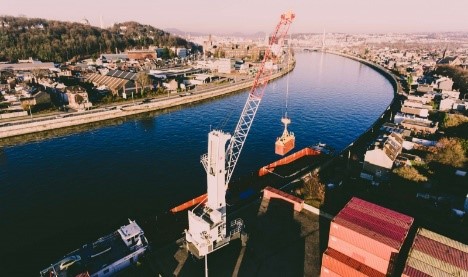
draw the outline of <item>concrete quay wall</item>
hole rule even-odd
[[[249,88],[253,85],[253,80],[246,80],[234,84],[230,84],[210,89],[182,97],[174,97],[153,102],[146,103],[121,107],[117,106],[113,109],[104,110],[92,113],[74,113],[69,116],[63,117],[58,116],[34,121],[25,120],[20,124],[13,124],[0,127],[0,139],[14,137],[33,133],[42,132],[55,129],[69,127],[118,118],[147,112],[165,109],[178,106],[197,102],[225,95],[231,93]],[[270,79],[271,80],[278,78],[293,70],[294,66],[290,66],[289,69],[273,74]]]

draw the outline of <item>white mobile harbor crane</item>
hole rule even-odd
[[[199,205],[192,210],[188,212],[189,229],[185,231],[186,246],[191,253],[200,258],[228,244],[230,240],[240,236],[244,222],[240,219],[233,220],[229,226],[229,233],[226,221],[226,205],[225,196],[228,185],[260,103],[266,86],[273,72],[265,68],[265,63],[271,60],[282,61],[282,43],[295,16],[291,11],[281,15],[280,21],[269,39],[269,45],[265,52],[262,62],[253,82],[250,92],[235,130],[232,136],[228,133],[218,130],[211,131],[208,136],[208,153],[200,157],[207,174],[207,201],[205,205]],[[226,144],[229,140],[229,144],[226,151]]]

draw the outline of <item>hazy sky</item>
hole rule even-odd
[[[271,32],[283,11],[292,10],[296,13],[296,20],[291,28],[291,32],[322,32],[325,28],[326,32],[393,32],[468,31],[468,0],[316,0],[232,0],[226,1],[216,0],[132,0],[128,1],[116,0],[42,0],[0,0],[0,14],[16,16],[20,15],[68,21],[81,21],[84,17],[93,25],[99,26],[101,15],[105,26],[131,20],[161,28],[176,28],[184,31],[222,33],[237,32],[252,33],[260,31]]]

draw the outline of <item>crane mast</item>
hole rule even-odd
[[[253,84],[239,120],[236,127],[227,150],[227,161],[226,186],[228,186],[238,160],[242,149],[250,129],[263,96],[265,88],[272,74],[271,70],[264,69],[266,62],[271,59],[274,54],[275,59],[280,56],[281,47],[278,43],[282,41],[286,35],[292,22],[295,18],[295,14],[291,12],[286,13],[281,15],[281,18],[269,40],[269,45],[266,50],[262,62],[254,80]]]
[[[231,239],[240,237],[243,226],[243,222],[240,218],[230,222],[229,231],[226,221],[226,207],[225,194],[242,149],[264,93],[265,88],[272,74],[272,70],[265,67],[266,62],[273,59],[279,59],[283,49],[280,44],[286,35],[295,16],[292,12],[281,14],[281,18],[269,40],[269,44],[264,54],[262,62],[254,79],[252,87],[233,135],[219,130],[212,130],[208,136],[208,153],[202,156],[201,161],[207,174],[207,201],[205,205],[198,205],[192,210],[188,212],[189,229],[185,231],[186,247],[191,253],[200,258],[228,244]],[[228,147],[226,151],[226,145],[229,141]]]

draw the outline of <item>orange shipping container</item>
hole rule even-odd
[[[351,244],[333,236],[330,236],[329,240],[328,247],[332,248],[356,260],[361,263],[373,268],[382,273],[387,274],[391,273],[389,269],[390,262],[387,260],[381,258]]]
[[[330,236],[333,236],[343,240],[376,256],[389,261],[397,254],[398,250],[391,247],[386,244],[379,241],[367,235],[364,235],[342,225],[332,221],[330,227]]]
[[[323,266],[321,268],[321,272],[320,276],[335,277],[342,277],[342,276]]]
[[[275,144],[275,153],[279,155],[284,155],[290,151],[295,147],[295,137],[293,136],[288,136],[286,137],[282,137],[277,140]]]
[[[322,262],[322,266],[328,269],[341,276],[352,277],[356,277],[373,276],[377,277],[386,275],[357,261],[331,248],[329,248],[324,252]]]

